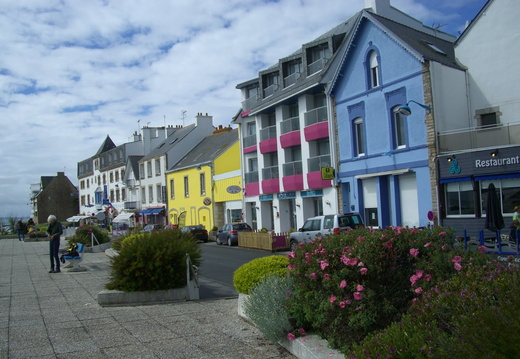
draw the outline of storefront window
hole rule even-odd
[[[468,215],[475,215],[475,206],[472,185],[470,181],[464,181],[462,182],[455,182],[446,184],[446,212],[447,216]]]
[[[520,178],[512,178],[508,179],[501,179],[485,181],[480,181],[481,203],[482,213],[485,214],[486,210],[486,206],[488,187],[490,183],[493,183],[496,189],[498,198],[501,200],[501,204],[502,212],[505,215],[512,214],[515,206],[520,205]]]

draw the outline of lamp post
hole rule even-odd
[[[431,112],[431,108],[429,105],[425,105],[413,100],[409,100],[405,105],[400,106],[398,110],[397,111],[401,114],[405,116],[407,116],[411,115],[412,112],[410,107],[409,106],[410,103],[412,102],[418,105],[430,113]]]

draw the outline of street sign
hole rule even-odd
[[[335,172],[334,168],[330,167],[324,167],[322,168],[321,169],[321,174],[322,180],[333,180],[335,177]]]
[[[435,217],[434,212],[432,211],[428,211],[427,216],[427,217],[429,221],[433,221]]]

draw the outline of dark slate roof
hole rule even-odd
[[[205,137],[203,141],[201,142],[172,168],[170,170],[177,170],[188,167],[192,167],[200,164],[200,165],[212,162],[238,140],[238,129],[233,129],[230,131],[224,131],[216,133],[210,136]]]
[[[49,183],[54,179],[54,176],[42,176],[41,178],[41,182],[42,190],[46,188]]]
[[[192,131],[195,129],[195,124],[193,124],[188,126],[181,129],[177,129],[156,147],[143,157],[141,160],[145,161],[163,155],[175,146],[185,137]]]
[[[129,164],[131,168],[135,178],[138,179],[140,178],[139,173],[139,161],[144,157],[140,155],[130,155],[132,156],[128,156],[127,163],[127,167]]]
[[[116,146],[109,136],[108,134],[107,136],[102,144],[94,156],[95,157],[100,155],[100,154],[105,152],[116,147]]]

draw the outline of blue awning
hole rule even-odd
[[[458,182],[467,181],[471,181],[471,177],[461,177],[457,178],[448,178],[440,179],[440,183],[442,184],[447,183]]]
[[[145,209],[140,212],[138,213],[141,215],[149,215],[151,210],[149,209]]]
[[[150,209],[149,215],[157,215],[161,213],[163,210],[164,212],[164,208],[153,208],[155,209]]]
[[[481,181],[490,180],[501,179],[514,178],[518,178],[520,177],[520,173],[511,173],[509,174],[499,174],[493,175],[479,176],[475,176],[475,181]]]

